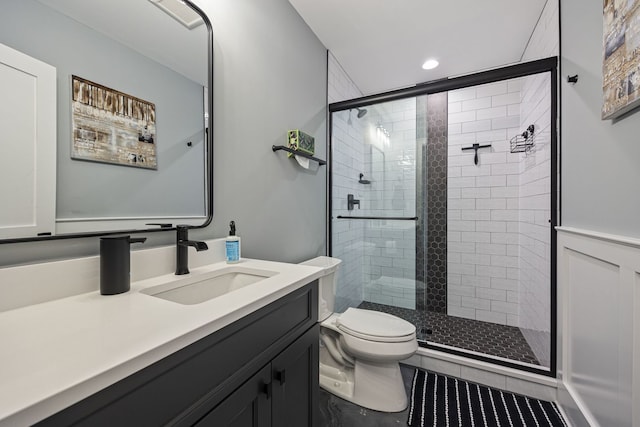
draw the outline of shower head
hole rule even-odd
[[[357,117],[360,118],[364,117],[367,114],[367,110],[363,108],[356,108],[356,109],[358,112]]]

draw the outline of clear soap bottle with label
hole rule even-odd
[[[229,235],[227,236],[225,244],[226,250],[226,263],[238,263],[240,260],[240,238],[236,234],[235,222],[231,221],[229,225],[230,227]]]

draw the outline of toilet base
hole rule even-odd
[[[321,348],[320,355],[320,386],[327,391],[339,397],[368,409],[384,412],[400,412],[407,408],[408,401],[401,372],[398,362],[380,363],[374,363],[357,360],[354,367],[339,366],[328,353],[325,349]]]

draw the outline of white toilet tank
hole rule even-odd
[[[299,264],[324,268],[323,276],[319,278],[318,321],[321,322],[328,318],[333,312],[334,308],[336,287],[337,277],[336,273],[338,268],[342,261],[340,259],[326,256],[320,256],[301,263]]]

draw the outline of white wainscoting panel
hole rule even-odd
[[[565,227],[558,227],[558,263],[559,377],[570,398],[561,400],[567,414],[581,414],[572,422],[576,425],[590,424],[610,427],[640,425],[640,362],[640,314],[640,240]]]

